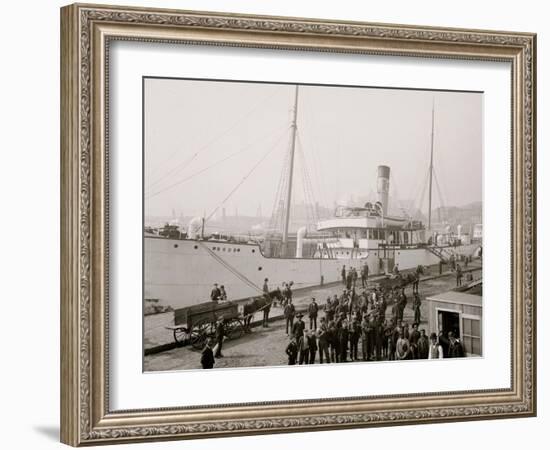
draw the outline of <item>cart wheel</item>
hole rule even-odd
[[[236,319],[232,319],[225,324],[225,331],[227,338],[231,340],[240,338],[244,333],[244,328],[242,323],[240,319],[234,318]]]
[[[212,335],[213,335],[212,325],[209,320],[205,320],[196,324],[191,331],[190,340],[191,345],[196,349],[200,350],[204,347],[206,339]]]
[[[185,344],[188,337],[188,330],[185,328],[178,328],[173,330],[173,334],[175,342],[179,345],[183,345]]]

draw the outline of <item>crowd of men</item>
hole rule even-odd
[[[462,344],[452,331],[447,333],[432,333],[428,336],[425,329],[419,327],[421,320],[421,300],[418,291],[414,292],[410,302],[404,289],[364,289],[361,294],[356,294],[354,289],[350,290],[346,288],[340,296],[329,297],[321,307],[313,297],[306,312],[310,324],[305,323],[303,313],[297,313],[291,300],[284,306],[284,314],[289,342],[285,350],[288,357],[288,364],[338,363],[352,361],[367,361],[429,359],[464,356]],[[403,320],[405,307],[409,304],[413,311],[415,321],[410,325]],[[391,306],[391,319],[386,318],[386,313]],[[321,311],[324,315],[319,318]]]
[[[283,283],[279,298],[283,310],[286,332],[290,340],[285,349],[289,365],[322,363],[341,363],[351,361],[371,361],[452,358],[465,356],[462,344],[453,331],[427,334],[425,328],[420,328],[422,303],[418,290],[418,278],[412,284],[412,295],[409,300],[404,288],[368,288],[368,266],[364,265],[359,274],[355,268],[342,268],[341,274],[344,287],[342,294],[327,298],[322,306],[313,297],[305,312],[309,323],[304,322],[304,313],[296,311],[292,296],[292,282]],[[213,339],[208,340],[202,353],[201,362],[203,368],[213,368],[215,357],[222,357],[223,325],[220,321],[216,327],[215,345],[212,349]],[[212,300],[222,300],[227,297],[223,286],[214,285],[211,295]],[[263,312],[262,327],[268,327],[269,311],[275,299],[260,308]],[[414,318],[411,325],[404,320],[404,312],[408,304],[412,310]],[[263,285],[264,297],[269,298],[268,278]],[[457,285],[461,284],[462,272],[457,264]],[[257,306],[250,304],[251,310],[258,310]],[[388,309],[391,314],[387,317]]]

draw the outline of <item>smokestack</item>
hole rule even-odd
[[[383,214],[385,216],[387,216],[388,204],[389,182],[390,174],[390,166],[380,165],[378,168],[377,191],[377,200],[382,204]]]

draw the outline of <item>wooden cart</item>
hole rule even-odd
[[[244,332],[243,321],[238,309],[238,304],[230,302],[219,302],[211,301],[175,310],[174,317],[174,326],[166,327],[173,331],[173,335],[176,343],[181,344],[190,343],[195,349],[203,349],[207,337],[215,338],[215,333],[216,323],[220,317],[223,317],[223,321],[226,339],[235,339],[241,337]]]

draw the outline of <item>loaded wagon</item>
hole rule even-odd
[[[178,309],[174,311],[174,326],[166,327],[173,331],[174,340],[178,344],[190,343],[195,349],[202,349],[207,338],[215,336],[216,322],[221,318],[223,318],[226,339],[235,339],[241,337],[244,332],[243,322],[242,317],[239,313],[238,303],[229,302],[221,302],[212,301]]]

